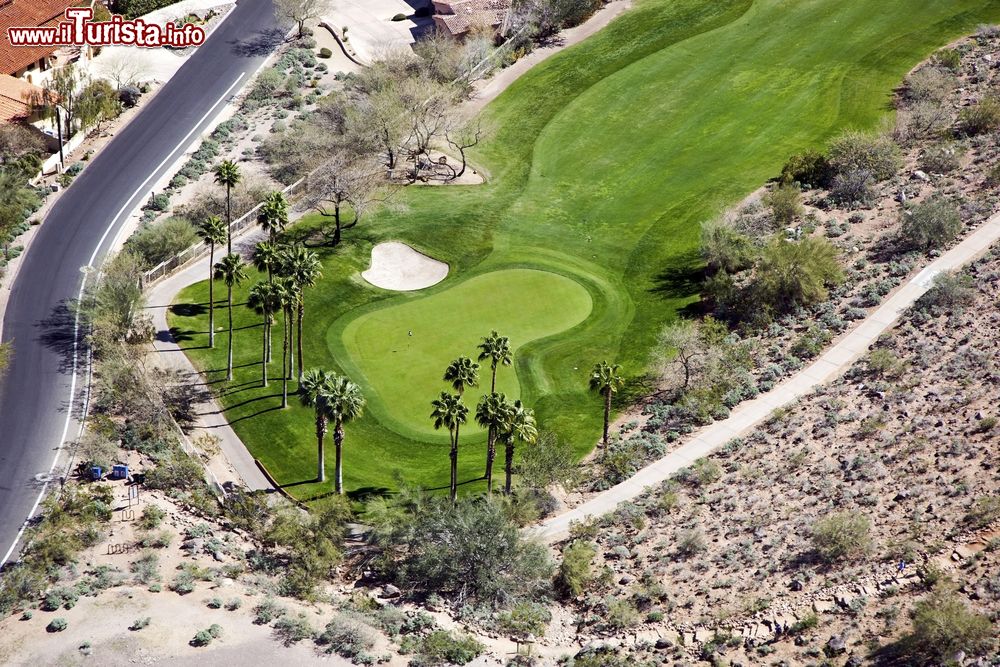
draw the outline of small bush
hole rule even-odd
[[[304,640],[310,639],[316,634],[304,616],[300,615],[294,618],[286,616],[277,620],[274,625],[274,634],[281,642],[286,647]]]
[[[707,548],[707,543],[703,532],[699,529],[695,528],[690,530],[683,530],[679,531],[677,541],[677,553],[681,556],[687,558],[703,551]]]
[[[868,518],[858,513],[850,512],[842,512],[818,520],[812,527],[812,545],[818,557],[825,563],[831,563],[859,558],[871,550],[870,523]]]
[[[393,16],[391,20],[396,22],[401,21],[403,21],[407,19],[406,15],[402,13],[398,13]]]
[[[965,152],[961,146],[955,143],[945,143],[932,146],[925,150],[920,160],[920,165],[922,169],[928,172],[945,174],[955,170],[960,166],[961,160]]]
[[[197,243],[199,239],[197,231],[190,222],[182,218],[170,218],[161,222],[145,226],[128,239],[126,247],[139,255],[149,268],[155,266]]]
[[[908,207],[902,212],[902,222],[900,236],[903,245],[909,249],[924,251],[941,248],[951,242],[962,229],[961,217],[955,205],[941,197],[937,197]]]
[[[166,515],[165,511],[155,505],[147,505],[143,512],[139,523],[140,527],[146,530],[152,530],[158,528],[163,519]]]
[[[976,530],[987,527],[994,522],[1000,519],[1000,496],[983,496],[976,499],[964,519],[965,522],[971,529]]]
[[[320,58],[327,59],[331,58],[333,54],[332,50],[326,47],[322,47],[319,51],[318,55]]]
[[[131,571],[135,576],[136,582],[142,584],[148,584],[159,579],[159,558],[155,553],[149,552],[145,552],[135,561],[130,566]]]
[[[183,570],[177,574],[170,585],[170,589],[181,595],[185,595],[193,592],[195,585],[195,576],[188,570]]]
[[[887,180],[895,176],[902,166],[902,157],[899,147],[886,134],[874,134],[855,131],[846,131],[832,142],[829,151],[829,160],[838,174],[846,174],[852,172],[866,172],[877,181]]]
[[[962,132],[970,136],[974,136],[993,131],[1000,128],[1000,99],[991,96],[984,98],[977,104],[962,109],[959,115],[959,126]]]
[[[943,48],[934,54],[934,62],[938,65],[949,70],[954,73],[961,73],[962,65],[961,53],[955,49],[947,48]]]
[[[135,620],[129,629],[133,631],[138,631],[148,627],[151,621],[151,617],[142,617]]]
[[[975,290],[971,277],[965,274],[954,273],[952,274],[942,274],[936,277],[932,288],[917,300],[915,306],[916,310],[936,317],[950,310],[956,310],[973,303],[975,296]]]
[[[352,658],[369,650],[375,645],[376,636],[373,629],[362,621],[347,614],[340,614],[332,619],[326,626],[323,632],[317,639],[317,643],[327,646],[327,652],[334,653],[346,658]]]
[[[65,618],[58,617],[51,620],[49,624],[46,626],[46,630],[51,633],[60,632],[64,630],[68,627],[68,623]]]
[[[498,618],[498,623],[501,630],[512,637],[524,637],[528,635],[543,636],[552,617],[551,613],[544,605],[530,602],[521,602],[508,611],[501,612]]]
[[[426,636],[421,638],[410,636],[405,639],[401,647],[405,651],[413,653],[414,657],[410,662],[410,667],[429,667],[445,664],[463,665],[473,660],[481,654],[484,649],[483,645],[471,637],[442,630],[437,630]]]
[[[265,625],[269,624],[276,619],[281,617],[288,613],[286,609],[278,604],[273,598],[267,598],[253,609],[255,616],[254,623],[260,625]]]
[[[843,173],[839,173],[833,178],[831,186],[831,199],[836,203],[843,206],[867,206],[873,204],[875,197],[875,192],[873,187],[874,179],[868,171],[862,170],[853,170]]]
[[[784,226],[788,226],[803,213],[801,192],[798,186],[793,184],[784,184],[764,195],[763,203],[769,208],[777,223]]]
[[[946,589],[935,591],[916,603],[913,612],[913,628],[907,645],[913,654],[923,656],[936,663],[950,658],[960,650],[973,654],[988,650],[994,636],[994,628],[988,617],[971,611],[957,594]]]
[[[209,629],[198,631],[189,643],[193,646],[198,647],[203,647],[208,645],[213,641],[213,636]]]
[[[563,559],[559,567],[557,582],[562,590],[570,597],[575,597],[581,595],[593,578],[592,568],[594,559],[596,555],[596,549],[592,543],[576,539],[563,550]]]
[[[825,155],[814,151],[793,155],[782,169],[780,181],[787,184],[798,183],[805,187],[821,188],[828,187],[834,175],[834,170]]]
[[[242,600],[238,598],[233,598],[226,603],[225,608],[229,611],[236,611],[242,607]]]
[[[908,99],[915,102],[925,101],[940,102],[944,101],[955,88],[957,84],[954,74],[943,68],[935,66],[920,68],[906,80],[906,94]]]

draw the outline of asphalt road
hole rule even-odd
[[[87,357],[72,305],[81,293],[84,278],[93,280],[94,272],[83,267],[99,267],[131,211],[147,199],[154,185],[255,71],[284,34],[276,24],[270,0],[239,0],[237,7],[139,115],[88,165],[50,211],[28,250],[13,284],[3,324],[2,341],[13,342],[13,358],[4,379],[0,381],[0,565],[10,558],[25,520],[33,513],[61,447],[77,439],[87,380]]]

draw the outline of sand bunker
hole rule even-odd
[[[448,265],[425,255],[400,242],[384,242],[373,247],[370,268],[361,274],[364,279],[375,286],[394,291],[410,291],[422,289],[439,283],[447,276],[449,269]]]

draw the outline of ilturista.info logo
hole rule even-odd
[[[92,21],[94,11],[90,8],[68,8],[65,13],[66,19],[53,26],[43,27],[10,27],[7,31],[11,46],[57,46],[82,45],[97,46],[124,45],[151,48],[167,47],[182,48],[201,45],[205,40],[205,31],[200,27],[188,24],[179,27],[171,22],[164,25],[148,23],[142,19],[127,20],[115,14],[109,21],[99,22]]]

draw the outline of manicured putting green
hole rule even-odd
[[[428,436],[435,433],[429,417],[430,400],[449,387],[442,379],[443,371],[451,360],[463,354],[476,360],[478,342],[492,329],[500,330],[509,337],[516,354],[532,341],[563,332],[584,321],[591,312],[593,304],[589,292],[576,281],[562,275],[541,270],[519,268],[494,271],[476,276],[443,291],[376,310],[351,321],[340,335],[335,325],[330,336],[342,338],[346,359],[341,359],[336,339],[331,341],[334,353],[343,364],[357,368],[356,379],[377,391],[368,391],[371,410],[383,423],[406,435]],[[498,369],[497,389],[512,399],[520,397],[520,389],[513,366]],[[490,373],[488,362],[483,362],[480,387],[466,391],[465,400],[471,412],[481,396],[489,391]],[[470,437],[481,430],[471,421],[462,431]]]

